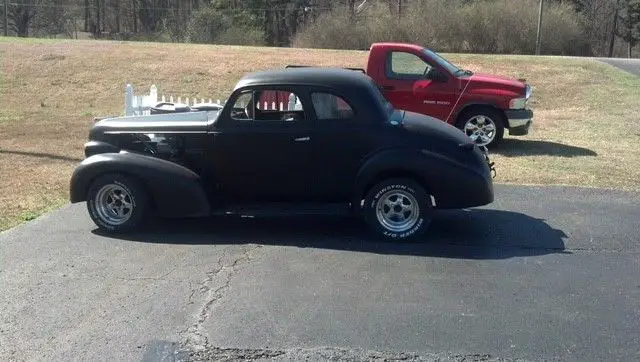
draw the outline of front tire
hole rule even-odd
[[[382,181],[371,188],[365,197],[363,208],[363,214],[365,221],[373,233],[384,240],[393,241],[412,241],[423,235],[426,231],[431,221],[431,205],[429,197],[423,187],[413,180],[405,178],[399,178]]]
[[[120,174],[107,174],[98,177],[91,185],[88,191],[87,200],[87,206],[90,217],[101,230],[112,233],[119,233],[131,231],[141,226],[147,219],[148,215],[150,198],[144,186],[136,179],[132,177]]]
[[[500,143],[504,135],[505,121],[503,116],[497,110],[486,107],[473,107],[462,112],[455,126],[460,129],[477,144],[481,146],[494,147]]]

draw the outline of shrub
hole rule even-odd
[[[193,43],[212,43],[216,38],[224,33],[231,25],[229,18],[225,16],[217,10],[211,7],[204,7],[193,13],[187,25],[186,36],[187,41]]]
[[[234,25],[225,30],[214,39],[213,43],[217,44],[234,45],[243,45],[262,46],[266,44],[264,31],[260,28],[242,25]]]
[[[422,44],[443,52],[502,53],[530,54],[535,52],[538,9],[538,0],[479,0],[473,1],[451,0],[414,0],[404,9],[402,19],[398,20],[397,15],[390,13],[388,7],[374,4],[357,16],[355,20],[350,20],[346,7],[338,7],[320,16],[312,23],[302,28],[294,38],[292,45],[296,47],[353,49],[366,49],[375,41],[398,41]],[[567,4],[553,2],[545,6],[542,34],[542,53],[563,55],[588,53],[588,43],[582,38],[584,20]]]
[[[358,22],[352,21],[349,17],[349,12],[345,6],[338,6],[322,14],[318,18],[302,27],[292,39],[292,45],[296,47],[307,47],[333,49],[361,49],[369,46],[366,45],[369,40]]]

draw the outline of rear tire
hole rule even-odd
[[[363,208],[363,216],[371,231],[378,237],[384,240],[400,242],[405,241],[412,241],[424,235],[431,221],[432,206],[428,195],[422,186],[409,178],[397,178],[382,181],[371,188],[365,197]]]
[[[148,193],[143,184],[133,177],[114,173],[100,176],[94,180],[89,188],[87,198],[87,207],[90,217],[101,230],[111,233],[119,233],[128,232],[138,228],[148,220],[148,215],[150,207],[150,198]]]

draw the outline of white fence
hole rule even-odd
[[[149,115],[151,108],[162,102],[167,102],[195,106],[201,104],[224,106],[227,101],[218,99],[214,103],[210,97],[207,103],[203,97],[199,100],[195,97],[185,97],[183,101],[181,95],[174,99],[174,96],[158,96],[156,85],[151,86],[148,94],[135,95],[133,85],[127,83],[125,97],[125,116],[140,115]],[[265,110],[301,110],[301,105],[300,101],[294,94],[290,94],[288,103],[279,102],[279,105],[272,101],[270,105],[266,101],[262,104],[258,104],[257,108]]]
[[[134,94],[134,86],[127,83],[125,97],[125,116],[138,115],[150,115],[150,108],[161,102],[167,102],[183,104],[193,106],[206,103],[213,104],[212,98],[209,98],[207,103],[203,97],[199,100],[195,97],[191,98],[187,97],[183,99],[179,95],[175,100],[173,96],[166,97],[168,96],[163,95],[159,97],[157,91],[157,87],[154,85],[151,86],[148,94],[138,95]],[[225,102],[218,99],[215,104],[223,106]]]

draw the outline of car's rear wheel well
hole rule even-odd
[[[378,173],[370,180],[366,183],[361,192],[358,196],[358,200],[361,202],[372,188],[379,183],[385,180],[397,178],[405,178],[410,179],[418,183],[432,198],[431,202],[433,202],[435,207],[435,197],[429,184],[425,179],[418,174],[412,171],[404,169],[390,169]],[[360,203],[357,204],[358,208],[360,207]]]

